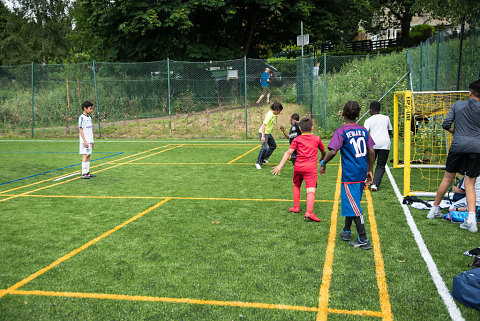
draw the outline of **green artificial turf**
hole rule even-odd
[[[279,146],[262,170],[256,170],[254,166],[258,153],[258,142],[137,141],[131,142],[98,140],[92,159],[104,158],[91,162],[91,172],[98,176],[89,180],[79,179],[79,174],[56,181],[54,179],[80,171],[80,165],[54,170],[80,163],[77,141],[0,141],[0,262],[0,291],[5,290],[39,271],[39,275],[26,281],[17,290],[26,292],[8,293],[0,298],[0,320],[316,320],[324,270],[329,258],[333,259],[328,297],[328,320],[378,320],[382,309],[382,300],[390,305],[394,320],[448,320],[449,314],[433,282],[407,223],[401,206],[386,175],[378,192],[372,194],[371,213],[365,192],[362,203],[368,235],[371,239],[378,234],[380,242],[379,254],[385,265],[382,270],[374,252],[352,248],[339,237],[344,218],[335,210],[335,197],[339,157],[328,164],[327,175],[318,177],[315,210],[322,223],[306,223],[303,218],[306,194],[302,187],[301,214],[290,214],[293,165],[288,162],[278,177],[269,172],[280,160],[288,146],[287,141],[279,141]],[[477,235],[459,229],[458,225],[442,220],[426,220],[426,211],[411,209],[413,217],[446,284],[451,289],[452,278],[467,269],[471,259],[461,254],[479,245]],[[479,312],[457,303],[465,320],[478,320]],[[388,298],[380,296],[377,275],[385,276]],[[402,190],[403,170],[396,169],[391,171]],[[334,243],[329,243],[330,226],[336,222]],[[373,231],[371,220],[374,216],[377,229]]]

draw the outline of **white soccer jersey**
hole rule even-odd
[[[377,114],[370,117],[365,121],[364,126],[370,133],[371,136],[375,143],[374,149],[380,149],[389,150],[391,144],[390,140],[389,131],[393,130],[392,125],[388,116],[380,114]]]
[[[93,129],[92,120],[90,116],[87,116],[82,113],[79,118],[78,123],[79,128],[82,128],[85,138],[87,141],[87,143],[91,143],[94,142],[93,135]],[[84,143],[82,137],[79,132],[79,135],[80,143]]]

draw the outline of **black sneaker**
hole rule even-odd
[[[81,177],[83,179],[90,179],[90,175],[86,174],[82,174]]]
[[[90,178],[95,177],[97,176],[93,174],[92,173],[91,175],[89,171],[87,174]]]
[[[349,243],[352,247],[359,248],[366,250],[372,249],[372,247],[370,243],[369,239],[364,240],[366,241],[361,241],[359,237],[356,240]]]
[[[345,241],[349,241],[351,240],[351,236],[352,232],[351,231],[347,231],[343,230],[342,231],[340,235],[343,238],[341,239]]]

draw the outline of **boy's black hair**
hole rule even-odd
[[[343,116],[350,120],[355,120],[360,114],[360,107],[357,101],[348,101],[345,105],[343,111]]]
[[[380,112],[381,107],[380,102],[376,101],[372,101],[370,104],[370,109],[376,112]]]
[[[477,79],[477,80],[471,83],[470,82],[469,89],[471,91],[472,95],[476,97],[476,98],[480,98],[480,79]]]
[[[271,110],[274,111],[282,111],[283,109],[283,107],[281,103],[277,101],[275,101],[271,106]]]
[[[94,106],[92,105],[94,104],[89,101],[84,101],[81,106],[82,110],[91,106]]]
[[[291,115],[291,118],[297,121],[299,121],[300,117],[299,118],[299,114],[295,113]]]
[[[302,132],[309,132],[312,130],[313,122],[311,118],[307,117],[303,117],[301,120],[300,118],[299,125]]]

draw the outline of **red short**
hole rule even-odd
[[[316,189],[317,185],[317,171],[298,171],[294,170],[293,178],[293,182],[297,187],[301,187],[303,181],[305,181],[305,188],[315,187]]]

